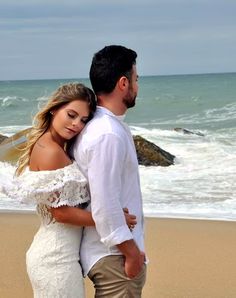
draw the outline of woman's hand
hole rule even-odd
[[[137,223],[136,216],[132,214],[129,214],[129,212],[128,208],[123,208],[124,213],[126,221],[127,224],[130,230],[131,231],[132,231]]]

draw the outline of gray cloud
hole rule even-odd
[[[201,0],[173,0],[121,1],[114,3],[110,1],[69,0],[65,2],[61,0],[53,1],[39,0],[25,1],[0,1],[0,38],[1,42],[0,53],[0,79],[62,78],[72,78],[87,77],[89,66],[93,53],[105,45],[115,43],[123,44],[136,50],[139,56],[138,63],[138,68],[141,75],[158,74],[213,72],[236,71],[235,55],[236,47],[236,23],[235,19],[236,5],[235,1]]]

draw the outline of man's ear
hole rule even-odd
[[[128,77],[123,76],[121,77],[120,78],[117,83],[120,90],[122,90],[122,91],[128,87],[129,83],[128,79],[126,78]]]

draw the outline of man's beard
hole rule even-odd
[[[134,107],[136,102],[136,93],[135,95],[132,91],[134,90],[131,88],[130,88],[127,93],[123,99],[123,102],[126,107],[128,108],[126,109]]]

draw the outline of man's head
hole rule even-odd
[[[117,83],[121,84],[128,86],[126,90],[123,95],[123,102],[127,108],[134,106],[138,88],[137,84],[137,80],[136,61],[137,56],[136,52],[123,46],[117,45],[111,45],[105,47],[94,55],[90,69],[90,79],[93,89],[95,93],[98,97],[102,95],[107,95],[113,92],[117,85]]]

